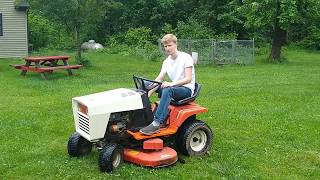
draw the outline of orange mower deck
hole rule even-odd
[[[169,147],[163,147],[163,143],[162,139],[158,138],[155,138],[144,141],[143,146],[144,149],[142,150],[129,149],[129,148],[124,149],[124,160],[127,161],[137,164],[149,167],[154,167],[152,168],[168,166],[174,164],[178,159],[177,152],[173,149]]]

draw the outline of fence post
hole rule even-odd
[[[217,40],[214,40],[214,58],[216,58],[217,60],[218,56],[218,50],[217,45],[218,47],[217,42],[218,44]]]
[[[232,40],[232,59],[233,63],[232,61],[233,64],[236,63],[235,56],[234,58],[235,46],[235,40]]]
[[[212,38],[211,40],[211,52],[210,56],[211,54],[211,59],[214,60],[214,42]]]
[[[255,61],[255,54],[254,50],[255,50],[254,38],[253,37],[253,41],[252,45],[253,43],[253,48],[252,52],[253,56],[252,59],[253,57],[252,61],[254,65]]]
[[[190,39],[188,39],[188,50],[190,55],[192,55],[192,43]]]

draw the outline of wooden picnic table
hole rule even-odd
[[[69,65],[67,61],[71,58],[68,56],[43,56],[41,57],[28,57],[24,58],[25,62],[25,64],[16,65],[12,65],[14,68],[22,70],[21,75],[25,76],[28,70],[29,71],[36,72],[40,73],[43,79],[47,79],[46,73],[48,72],[51,73],[55,70],[63,69],[67,70],[68,74],[68,75],[72,75],[72,73],[71,69],[78,69],[82,67],[82,65]],[[63,65],[59,64],[59,60],[63,62]]]

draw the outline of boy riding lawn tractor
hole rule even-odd
[[[200,113],[207,112],[207,109],[198,105],[193,102],[200,90],[200,85],[196,83],[196,88],[194,93],[191,97],[178,101],[172,99],[166,123],[157,133],[150,135],[145,135],[138,131],[153,121],[153,113],[157,107],[157,103],[150,104],[148,95],[148,91],[161,85],[162,83],[134,76],[133,78],[137,89],[129,89],[121,88],[84,96],[72,98],[72,102],[76,131],[69,139],[68,144],[68,154],[73,157],[78,157],[86,155],[91,152],[93,146],[100,150],[99,163],[100,170],[104,172],[110,172],[119,166],[123,160],[137,164],[150,167],[161,167],[173,164],[178,160],[177,152],[172,148],[164,146],[164,142],[175,140],[176,147],[182,153],[186,155],[202,155],[209,151],[211,147],[213,138],[212,130],[203,122],[196,119],[196,115]]]

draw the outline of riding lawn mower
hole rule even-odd
[[[111,172],[117,168],[124,161],[140,165],[154,168],[168,166],[174,164],[178,159],[178,155],[176,149],[181,153],[188,156],[196,156],[203,155],[208,152],[211,148],[213,140],[213,133],[209,126],[196,118],[196,114],[207,112],[207,109],[193,102],[198,95],[201,88],[200,84],[195,84],[195,91],[191,97],[177,101],[172,99],[170,103],[168,116],[166,122],[157,133],[150,135],[145,135],[139,132],[140,129],[150,124],[153,120],[153,112],[155,112],[157,107],[157,102],[151,104],[147,93],[152,89],[161,86],[161,82],[154,81],[140,77],[132,76],[136,87],[135,89],[125,88],[121,88],[73,98],[72,105],[76,131],[69,139],[67,147],[68,153],[71,157],[79,157],[84,156],[90,153],[93,147],[97,148],[100,152],[98,161],[99,167],[102,172]],[[174,142],[173,148],[166,145],[171,143]]]

